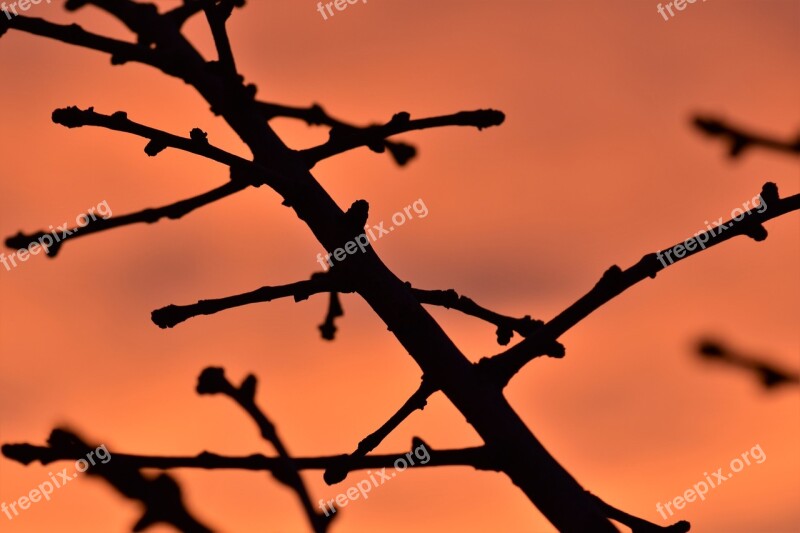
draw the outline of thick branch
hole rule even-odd
[[[489,359],[482,360],[481,364],[487,368],[503,383],[507,383],[524,365],[528,363],[541,348],[542,344],[555,341],[564,333],[600,307],[632,286],[647,278],[655,278],[657,273],[668,266],[658,252],[646,255],[636,264],[624,271],[615,265],[608,269],[594,288],[526,339],[508,350]],[[763,186],[761,196],[767,207],[762,211],[750,211],[741,221],[729,220],[718,227],[715,235],[712,231],[701,233],[698,237],[705,236],[704,248],[696,246],[691,250],[684,248],[685,255],[675,258],[676,263],[703,251],[737,236],[747,236],[757,241],[765,240],[767,232],[762,223],[790,212],[800,209],[800,194],[779,200],[777,186],[771,182]],[[684,244],[679,243],[670,248]],[[723,225],[728,229],[722,230]]]
[[[788,153],[792,155],[800,155],[800,134],[796,139],[787,141],[779,140],[762,135],[748,132],[740,128],[728,125],[724,121],[708,117],[696,116],[693,121],[695,126],[706,134],[713,137],[719,137],[730,145],[729,150],[730,157],[735,158],[741,155],[746,148],[759,146],[771,150]]]
[[[218,54],[218,60],[221,67],[227,74],[234,77],[238,76],[235,61],[226,27],[226,21],[230,16],[235,4],[243,5],[243,0],[236,1],[226,0],[203,0],[203,9],[209,24]]]
[[[324,144],[313,148],[301,150],[300,154],[311,169],[319,161],[358,147],[367,146],[372,150],[379,153],[383,152],[385,138],[398,134],[412,131],[445,126],[471,126],[481,129],[502,124],[505,117],[503,113],[495,110],[478,110],[461,112],[450,115],[428,118],[411,120],[409,113],[403,112],[395,114],[389,122],[384,125],[374,126],[358,129],[331,129],[329,141]]]
[[[125,215],[91,221],[87,226],[81,227],[69,228],[66,233],[61,232],[59,240],[45,249],[46,254],[53,259],[57,255],[65,241],[123,226],[139,223],[154,223],[163,218],[178,219],[199,208],[231,195],[246,188],[249,184],[239,181],[232,181],[205,193],[164,206],[156,208],[151,208]],[[14,236],[7,238],[5,243],[9,248],[16,249],[25,248],[50,234],[46,232],[40,231],[35,233],[26,235],[21,232]],[[89,215],[83,215],[87,220]]]
[[[285,446],[280,438],[274,425],[260,408],[255,404],[255,397],[257,381],[254,375],[249,375],[237,389],[225,376],[223,368],[208,367],[202,372],[198,381],[197,390],[198,394],[224,394],[232,399],[244,409],[257,425],[263,438],[273,446],[278,455],[278,462],[273,466],[272,473],[277,480],[294,490],[300,500],[305,512],[314,531],[318,533],[324,533],[328,529],[329,518],[316,512],[304,483]]]

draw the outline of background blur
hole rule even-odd
[[[800,128],[800,1],[767,0],[697,2],[665,22],[652,1],[369,1],[323,20],[313,0],[252,0],[229,23],[238,66],[263,99],[293,105],[322,104],[334,116],[356,123],[383,122],[400,110],[418,117],[491,107],[507,113],[505,125],[480,132],[464,128],[428,130],[399,137],[419,147],[419,158],[401,170],[388,157],[361,149],[319,164],[313,172],[342,207],[365,197],[374,225],[421,197],[431,212],[374,243],[379,254],[399,276],[423,288],[452,288],[499,312],[548,320],[587,291],[611,264],[628,267],[643,255],[678,243],[756,195],[765,181],[777,182],[781,196],[800,192],[797,159],[757,149],[732,162],[721,143],[698,134],[688,123],[694,112],[710,113],[784,139]],[[68,242],[56,260],[35,256],[11,271],[0,270],[0,441],[43,443],[54,425],[66,424],[113,451],[156,454],[271,453],[247,416],[228,399],[195,394],[196,377],[207,365],[223,365],[236,383],[251,371],[261,379],[258,398],[294,455],[343,454],[383,422],[417,387],[421,372],[367,306],[356,297],[345,296],[336,342],[323,342],[317,329],[327,309],[327,296],[249,306],[161,330],[149,321],[151,310],[303,279],[316,270],[320,245],[274,193],[264,188],[245,191],[179,220],[130,227]],[[800,367],[798,327],[800,227],[796,213],[768,223],[766,242],[737,238],[642,282],[563,336],[567,358],[535,360],[506,389],[512,403],[541,441],[587,489],[629,512],[663,524],[654,504],[670,500],[758,443],[767,456],[676,514],[700,532],[791,532],[800,528],[800,396],[796,387],[766,393],[748,373],[702,362],[693,354],[695,339],[707,333],[795,370]],[[59,225],[105,200],[117,215],[195,195],[227,181],[226,168],[171,149],[148,159],[142,139],[97,128],[67,129],[50,122],[51,111],[69,105],[127,112],[132,119],[182,135],[199,126],[214,144],[246,156],[243,145],[188,86],[142,64],[113,67],[103,54],[12,31],[0,39],[2,181],[0,185],[0,237]],[[554,531],[522,493],[500,474],[448,468],[408,472],[348,506],[332,531]],[[199,519],[225,532],[301,532],[308,527],[295,496],[264,473],[176,470],[188,503]],[[0,529],[21,533],[45,531],[124,532],[140,517],[140,510],[96,479],[80,478],[10,521],[0,515]],[[438,394],[388,439],[378,452],[406,451],[414,434],[436,448],[478,445],[479,439],[450,404]],[[492,327],[455,311],[431,310],[471,360],[500,351]],[[130,40],[124,26],[91,7],[71,16],[56,2],[33,6],[28,14]],[[0,457],[0,501],[12,502],[68,464],[26,467]],[[273,123],[291,146],[304,147],[326,140],[328,131],[285,120]],[[314,499],[333,497],[363,475],[355,473],[340,487],[327,487],[316,471],[304,474]],[[207,57],[215,57],[204,17],[198,15],[186,30]]]

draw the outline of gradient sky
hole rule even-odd
[[[383,122],[400,110],[419,117],[483,108],[500,109],[508,118],[499,129],[432,129],[401,136],[419,148],[419,158],[401,170],[386,156],[359,149],[319,164],[313,173],[343,208],[364,197],[374,225],[421,197],[430,212],[374,243],[377,252],[397,275],[422,288],[454,289],[499,312],[548,320],[592,287],[610,265],[630,266],[643,255],[678,243],[759,193],[764,182],[776,182],[782,196],[800,192],[800,168],[795,158],[757,150],[731,162],[719,142],[700,135],[690,126],[691,114],[702,111],[786,139],[800,128],[800,3],[796,0],[716,0],[692,5],[665,22],[652,1],[368,1],[323,21],[312,0],[253,0],[229,22],[238,66],[264,99],[292,105],[323,104],[332,115],[357,123]],[[222,365],[236,382],[252,371],[260,379],[259,401],[295,456],[346,453],[397,409],[419,383],[419,369],[363,301],[346,295],[336,342],[321,341],[317,330],[328,305],[324,296],[244,307],[161,330],[148,320],[152,309],[296,281],[319,269],[315,257],[323,248],[271,190],[247,190],[177,221],[133,226],[67,243],[56,260],[36,256],[9,272],[0,267],[0,441],[43,443],[53,426],[67,425],[113,451],[156,454],[271,453],[245,414],[225,398],[196,395],[196,377],[205,366]],[[765,393],[747,373],[698,361],[693,344],[706,333],[795,370],[799,369],[800,219],[795,213],[770,222],[766,242],[738,238],[676,265],[627,291],[563,336],[567,357],[534,361],[511,383],[506,395],[534,433],[584,487],[630,513],[663,524],[654,504],[670,500],[756,444],[767,456],[673,517],[692,521],[692,531],[788,533],[800,529],[800,396],[797,387]],[[0,236],[59,225],[105,200],[116,216],[197,194],[226,182],[228,171],[217,164],[172,149],[147,158],[142,139],[101,129],[68,130],[51,122],[52,110],[74,104],[106,113],[124,109],[132,119],[182,135],[199,126],[215,145],[246,156],[244,145],[189,87],[141,64],[112,67],[105,55],[12,31],[0,38],[2,180],[0,184]],[[408,471],[344,510],[332,532],[554,531],[506,476],[463,467]],[[267,475],[249,472],[176,470],[189,504],[201,520],[224,532],[301,532],[307,525],[294,495]],[[129,530],[141,511],[98,480],[78,479],[11,521],[0,515],[0,530],[21,533],[47,531],[120,532]],[[479,437],[441,394],[387,438],[377,452],[405,451],[416,434],[436,449],[478,445]],[[492,327],[453,311],[431,310],[470,360],[499,352]],[[90,8],[68,15],[57,1],[32,7],[28,14],[131,40],[123,25]],[[52,467],[24,466],[0,457],[0,501],[12,502],[45,480]],[[293,148],[324,142],[327,131],[281,119],[273,125]],[[313,498],[330,499],[364,476],[357,471],[340,487],[327,487],[318,471],[304,473]],[[186,29],[206,58],[214,55],[202,16]]]

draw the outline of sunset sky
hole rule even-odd
[[[417,146],[420,154],[406,168],[364,148],[319,163],[312,172],[342,208],[366,198],[375,225],[422,198],[429,212],[374,242],[378,255],[399,277],[422,289],[454,289],[498,313],[549,320],[588,291],[611,264],[627,268],[643,256],[684,240],[757,195],[765,182],[775,182],[782,197],[800,192],[798,158],[756,148],[731,161],[722,142],[700,134],[690,123],[695,113],[708,114],[780,139],[797,138],[800,125],[800,0],[713,0],[691,4],[665,22],[652,0],[360,1],[325,21],[312,0],[252,0],[228,22],[238,68],[262,100],[297,106],[319,103],[333,116],[357,124],[383,123],[402,110],[417,118],[491,107],[507,114],[500,128],[435,128],[396,137]],[[252,372],[259,378],[258,402],[275,423],[290,452],[297,457],[349,453],[396,410],[419,385],[420,369],[361,297],[345,294],[335,342],[323,341],[317,328],[327,311],[327,296],[258,304],[196,318],[164,331],[150,321],[151,310],[307,279],[316,270],[322,246],[275,192],[251,188],[175,221],[135,225],[67,242],[55,260],[36,255],[9,271],[0,266],[0,443],[44,443],[53,427],[66,426],[113,452],[188,456],[205,450],[227,455],[273,454],[247,415],[227,398],[196,395],[196,379],[205,366],[222,366],[236,383]],[[766,241],[737,238],[677,264],[630,289],[564,335],[565,359],[535,359],[505,389],[510,402],[539,440],[586,489],[625,511],[662,525],[687,519],[696,533],[792,533],[800,529],[800,386],[765,391],[748,372],[702,361],[694,354],[697,340],[707,335],[796,372],[800,371],[800,215],[796,212],[768,222]],[[143,64],[111,65],[107,55],[12,30],[0,37],[0,77],[2,81],[0,237],[54,227],[105,201],[116,216],[199,194],[227,182],[225,166],[173,149],[148,158],[141,138],[97,128],[68,129],[51,122],[52,110],[73,105],[109,114],[122,109],[133,120],[183,136],[198,126],[214,145],[247,157],[247,148],[191,87]],[[459,467],[407,471],[344,509],[331,532],[551,532],[556,530],[505,475]],[[305,532],[309,530],[296,496],[265,473],[179,469],[170,471],[180,482],[189,508],[216,532]],[[17,533],[57,531],[128,532],[142,510],[97,479],[79,478],[10,520],[0,513],[0,530]],[[482,440],[441,393],[385,440],[376,453],[406,452],[417,435],[437,450],[479,445]],[[451,310],[429,309],[470,361],[500,352],[493,326]],[[665,521],[655,509],[756,445],[767,455]],[[131,41],[135,38],[123,25],[92,6],[70,14],[55,0],[32,6],[25,14]],[[26,467],[0,456],[0,502],[13,502],[71,463]],[[291,148],[309,147],[326,141],[328,130],[281,118],[272,124]],[[326,486],[320,470],[303,473],[313,499],[331,499],[366,475],[357,470],[338,486]],[[204,16],[194,17],[185,30],[207,59],[216,55]]]

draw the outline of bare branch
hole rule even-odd
[[[334,340],[337,329],[335,325],[335,319],[344,315],[339,297],[339,293],[336,291],[330,291],[329,307],[324,322],[319,327],[323,339],[328,340]]]
[[[413,288],[414,293],[420,303],[441,306],[449,309],[451,308],[493,324],[498,328],[496,332],[498,345],[508,345],[515,331],[524,338],[531,335],[545,323],[539,320],[534,320],[528,315],[522,318],[513,318],[496,313],[477,304],[470,298],[460,295],[454,289],[444,290],[428,290]]]
[[[340,131],[357,131],[365,129],[339,120],[332,117],[318,104],[314,104],[309,107],[296,107],[264,102],[256,102],[259,110],[267,121],[279,117],[292,118],[302,120],[311,126],[318,125],[330,126]],[[399,166],[403,166],[416,156],[417,152],[416,148],[409,144],[383,139],[383,148],[388,151]],[[385,150],[377,150],[382,153]]]
[[[245,456],[225,456],[207,452],[203,452],[194,456],[155,456],[115,453],[112,458],[115,464],[138,469],[145,468],[162,469],[189,468],[213,470],[220,469],[230,469],[273,472],[280,469],[280,458],[256,454]],[[446,450],[435,450],[426,445],[432,459],[424,464],[417,462],[408,468],[427,468],[451,466],[470,466],[478,470],[497,471],[485,446]],[[2,452],[9,458],[25,464],[35,461],[48,464],[58,461],[80,459],[84,454],[28,444],[5,444]],[[296,470],[326,470],[333,467],[346,456],[338,455],[312,457],[292,457],[291,461]],[[352,464],[351,471],[394,467],[395,460],[406,457],[403,452],[395,454],[379,454],[362,457]]]
[[[800,375],[787,369],[783,369],[754,357],[739,353],[713,340],[702,340],[697,347],[699,355],[707,360],[716,361],[751,371],[766,389],[772,389],[782,385],[795,385],[800,384]]]
[[[595,287],[553,319],[537,330],[529,337],[506,351],[491,358],[482,360],[481,365],[487,368],[504,385],[547,344],[556,340],[564,333],[600,307],[632,286],[647,278],[655,278],[657,273],[667,267],[666,263],[662,263],[655,252],[645,256],[636,264],[624,271],[615,265],[608,269]],[[777,187],[774,183],[766,183],[762,189],[761,196],[768,207],[761,212],[753,211],[747,213],[741,221],[730,220],[722,225],[728,228],[715,234],[707,232],[701,234],[707,237],[704,248],[705,250],[737,236],[747,236],[757,241],[763,241],[767,236],[767,232],[762,223],[796,210],[800,209],[800,194],[779,199]],[[681,261],[704,250],[696,246],[693,250],[686,249],[683,257],[676,258],[675,262]]]
[[[327,276],[316,274],[309,279],[285,285],[275,286],[265,286],[249,292],[217,299],[201,300],[194,304],[181,306],[171,305],[156,310],[151,313],[151,320],[161,328],[170,328],[190,318],[201,315],[210,315],[231,308],[254,303],[268,302],[280,298],[292,296],[296,302],[306,299],[312,295],[331,291],[333,286],[331,281]]]
[[[251,374],[243,381],[240,387],[235,387],[226,377],[222,368],[209,367],[202,372],[198,380],[197,390],[198,394],[223,394],[230,397],[244,409],[257,425],[263,438],[269,442],[276,450],[279,461],[274,465],[272,473],[276,479],[294,490],[300,500],[314,531],[318,533],[324,533],[328,529],[329,518],[316,512],[304,483],[287,450],[277,433],[275,426],[255,403],[257,380],[255,376]]]
[[[158,523],[165,523],[173,526],[180,531],[195,533],[210,533],[211,529],[204,525],[191,515],[184,503],[179,485],[171,476],[163,473],[154,478],[145,477],[132,461],[117,461],[117,455],[108,453],[111,458],[107,463],[94,464],[85,472],[89,475],[94,475],[102,478],[127,498],[140,501],[145,507],[145,512],[133,527],[133,531],[138,532]],[[48,447],[35,446],[27,444],[6,444],[2,446],[2,453],[8,458],[27,465],[34,461],[38,461],[45,465],[55,461],[70,459],[74,460],[86,458],[88,453],[95,450],[70,431],[63,429],[54,429],[48,440]]]
[[[232,181],[205,193],[164,206],[156,208],[151,208],[125,215],[91,221],[87,226],[70,228],[61,233],[61,238],[48,247],[44,247],[47,257],[55,258],[65,241],[123,226],[139,223],[152,224],[163,218],[178,219],[199,208],[236,193],[246,188],[249,184],[239,181]],[[14,249],[26,248],[33,243],[38,243],[40,239],[50,233],[39,231],[32,234],[19,233],[4,240],[7,247]],[[87,220],[89,215],[83,215]]]
[[[437,390],[431,383],[423,378],[420,386],[394,415],[378,429],[360,441],[355,451],[348,455],[342,456],[341,460],[325,471],[324,478],[329,485],[340,482],[346,478],[348,473],[356,468],[360,461],[372,451],[395,429],[416,410],[422,410],[427,404],[427,399]],[[413,444],[412,449],[417,448]]]
[[[448,126],[469,126],[481,129],[499,125],[504,121],[505,116],[501,111],[489,110],[466,111],[444,116],[410,120],[410,113],[404,112],[395,114],[387,124],[357,129],[348,128],[344,129],[331,128],[329,141],[322,145],[299,151],[303,158],[308,162],[309,168],[313,168],[316,163],[322,160],[358,147],[365,146],[378,153],[383,152],[385,147],[385,138],[398,134],[418,130]]]
[[[238,170],[236,177],[243,178],[249,175],[251,184],[258,185],[268,182],[269,170],[251,161],[211,145],[208,141],[206,133],[197,128],[192,129],[189,138],[182,137],[132,121],[127,117],[127,113],[120,111],[107,115],[95,112],[93,106],[84,111],[73,106],[55,110],[52,116],[53,122],[69,128],[76,128],[86,126],[95,126],[136,135],[150,140],[145,149],[145,153],[152,157],[169,147],[175,148],[207,158]]]
[[[795,140],[783,141],[758,134],[748,132],[740,128],[728,125],[723,121],[715,118],[698,116],[693,119],[694,126],[711,137],[719,137],[730,145],[729,154],[732,159],[741,155],[746,148],[759,146],[771,150],[788,153],[792,155],[800,155],[800,134]]]
[[[609,518],[621,523],[631,528],[632,533],[687,533],[690,529],[690,524],[686,521],[680,521],[674,524],[666,526],[661,526],[629,514],[613,507],[602,500],[594,494],[589,493],[590,497],[594,500],[599,509]]]
[[[233,77],[238,76],[233,53],[225,24],[236,4],[243,5],[243,0],[234,1],[230,0],[203,0],[203,9],[209,24],[218,54],[218,61],[223,70]]]

